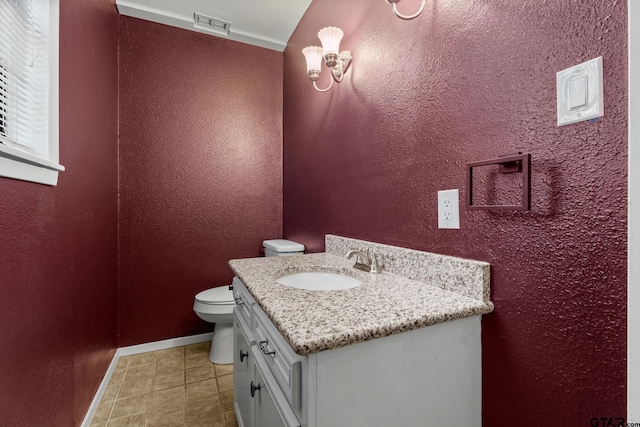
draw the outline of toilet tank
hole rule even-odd
[[[266,257],[273,256],[283,256],[303,254],[305,247],[301,244],[293,241],[282,239],[276,239],[272,240],[267,240],[263,241],[264,252]]]

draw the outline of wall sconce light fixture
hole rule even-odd
[[[334,27],[325,27],[317,33],[323,47],[313,46],[306,47],[302,51],[306,59],[307,67],[307,72],[309,79],[313,82],[315,89],[321,92],[326,92],[332,87],[334,80],[340,84],[350,64],[352,57],[351,52],[346,50],[341,52],[339,50],[339,45],[344,33],[340,28]],[[332,78],[328,87],[324,89],[320,89],[316,84],[321,71],[321,64],[323,57],[327,67],[329,67],[331,72]]]
[[[404,15],[400,13],[397,9],[396,4],[401,0],[384,0],[388,3],[392,5],[392,9],[395,15],[402,19],[409,20],[413,19],[420,15],[422,12],[425,6],[426,2],[426,0],[422,0],[422,4],[417,12],[411,15]]]

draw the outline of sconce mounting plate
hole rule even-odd
[[[346,72],[350,65],[352,59],[352,55],[350,51],[345,50],[340,52],[338,56],[336,65],[331,68],[331,73],[333,77],[336,82],[341,82]]]

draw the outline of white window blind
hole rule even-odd
[[[57,183],[57,171],[65,169],[58,164],[57,81],[57,32],[58,6],[57,1],[47,0],[0,0],[0,154],[3,158],[25,163],[29,165],[56,171],[55,180],[53,184]],[[16,168],[4,160],[0,167],[0,175],[40,182],[39,180],[13,176],[12,170]]]

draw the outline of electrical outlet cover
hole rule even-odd
[[[459,210],[459,189],[454,189],[452,190],[448,190],[438,191],[438,228],[445,229],[460,229]]]

